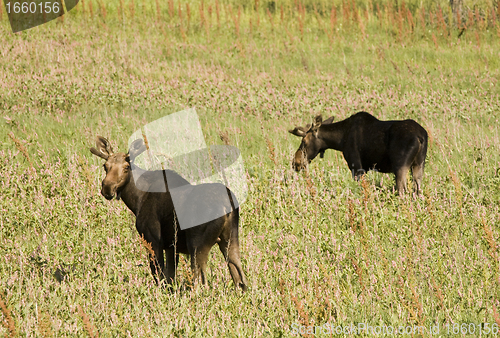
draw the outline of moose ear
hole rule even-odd
[[[334,116],[332,116],[326,120],[325,119],[322,123],[323,125],[326,124],[331,124],[333,122],[334,118]]]
[[[322,123],[322,117],[320,114],[313,119],[313,121],[311,129],[315,134],[317,132]]]
[[[93,154],[106,160],[114,153],[112,148],[111,145],[108,140],[100,136],[96,136],[96,148],[90,148],[90,150]]]
[[[290,133],[299,137],[304,137],[307,133],[307,129],[306,129],[302,127],[297,127],[292,130],[289,130],[289,134]]]
[[[129,153],[131,161],[134,161],[136,157],[140,155],[142,153],[147,150],[147,148],[145,144],[143,139],[137,139],[130,145],[129,149]]]

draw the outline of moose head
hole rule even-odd
[[[322,116],[318,115],[313,119],[312,124],[309,124],[304,127],[299,126],[294,128],[293,130],[289,130],[290,133],[299,137],[302,137],[302,141],[298,149],[295,154],[292,166],[294,170],[299,171],[306,168],[309,163],[319,154],[322,159],[325,151],[328,148],[327,144],[319,137],[318,132],[321,125],[331,124],[335,117],[331,117],[324,121],[322,120]]]

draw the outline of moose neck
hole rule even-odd
[[[327,149],[332,149],[340,151],[343,151],[343,143],[345,132],[348,128],[347,121],[342,121],[334,123],[321,126],[318,131],[318,136],[325,144]]]
[[[132,172],[137,173],[138,177],[142,174],[143,170],[139,168],[132,164],[132,170],[129,175],[130,175],[128,182],[121,191],[120,196],[123,201],[132,212],[137,216],[142,204],[143,198],[146,192],[141,190],[137,188]]]

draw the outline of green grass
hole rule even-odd
[[[500,221],[500,138],[498,128],[500,113],[500,16],[494,25],[484,2],[480,14],[490,18],[487,23],[470,22],[460,39],[445,13],[446,30],[428,20],[425,27],[420,25],[421,6],[407,2],[416,23],[411,30],[408,20],[390,19],[383,1],[381,18],[374,7],[365,18],[366,3],[357,2],[360,20],[344,19],[342,3],[336,1],[337,21],[330,31],[331,3],[316,2],[320,15],[315,16],[313,2],[306,2],[304,15],[293,2],[278,2],[270,20],[263,2],[258,9],[242,6],[239,24],[235,24],[239,2],[220,3],[220,22],[216,24],[216,2],[204,2],[205,24],[201,19],[199,2],[190,2],[191,18],[188,25],[183,2],[183,19],[169,15],[169,2],[162,3],[158,20],[155,2],[136,1],[132,16],[129,2],[106,3],[106,16],[94,1],[94,17],[89,16],[88,0],[60,20],[12,35],[4,12],[0,25],[0,296],[3,301],[0,334],[9,334],[9,328],[21,336],[138,336],[290,336],[295,325],[351,325],[422,326],[440,325],[441,335],[448,335],[444,325],[456,323],[500,323],[499,225]],[[247,294],[236,293],[221,254],[214,248],[209,259],[208,288],[185,289],[191,274],[187,260],[181,259],[178,291],[170,294],[155,285],[149,271],[147,252],[139,240],[132,215],[122,202],[106,201],[99,193],[103,174],[102,161],[89,153],[97,134],[110,139],[115,150],[125,151],[129,135],[148,122],[188,107],[196,107],[208,144],[222,144],[220,133],[243,152],[250,194],[241,209],[240,237],[243,265],[250,283]],[[382,119],[415,119],[429,131],[430,139],[422,198],[399,197],[393,192],[394,176],[370,172],[363,183],[353,181],[342,154],[332,151],[313,161],[308,175],[291,171],[291,159],[300,141],[286,130],[309,123],[317,113],[342,119],[363,109]],[[284,8],[284,21],[280,21],[280,6]],[[435,7],[425,9],[436,16]]]

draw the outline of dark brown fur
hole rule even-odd
[[[294,157],[293,166],[296,171],[304,169],[319,153],[322,158],[326,149],[334,149],[342,152],[354,178],[359,179],[367,170],[376,170],[386,173],[394,173],[396,178],[396,189],[402,194],[406,188],[406,174],[411,168],[416,193],[420,192],[426,156],[428,135],[425,129],[413,120],[381,121],[366,112],[360,112],[340,122],[332,123],[333,117],[323,122],[321,115],[316,116],[311,125],[304,127],[297,127],[289,132],[303,139]]]
[[[192,228],[181,230],[176,219],[176,214],[170,193],[168,189],[185,186],[188,197],[211,208],[226,208],[222,203],[218,203],[217,184],[205,184],[194,186],[190,186],[189,182],[173,171],[141,171],[142,174],[136,183],[132,175],[133,158],[145,149],[144,144],[135,142],[131,145],[130,154],[120,153],[114,153],[110,144],[105,138],[97,136],[96,147],[89,149],[93,154],[106,160],[104,167],[106,171],[106,176],[102,182],[101,194],[110,201],[115,195],[117,199],[121,198],[136,217],[136,227],[139,233],[147,242],[151,244],[154,256],[150,254],[150,267],[155,280],[166,278],[169,285],[175,281],[176,269],[180,253],[191,255],[191,267],[193,271],[195,282],[199,277],[206,285],[206,269],[209,251],[217,243],[227,262],[233,280],[236,287],[240,287],[244,292],[247,288],[247,283],[242,267],[240,256],[238,233],[239,215],[239,208],[232,210],[224,210],[225,216]],[[166,176],[169,183],[166,192],[148,192],[148,187],[154,184],[162,184],[166,186]],[[187,204],[185,212],[192,212],[193,204]],[[134,174],[141,169],[134,167]],[[165,263],[164,250],[166,254],[166,265]]]

